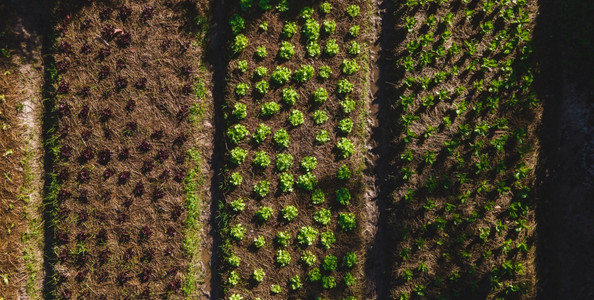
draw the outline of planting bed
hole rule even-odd
[[[392,242],[393,259],[391,297],[401,299],[429,297],[437,299],[468,298],[532,298],[535,294],[535,215],[536,195],[534,191],[535,169],[539,152],[537,133],[543,108],[535,93],[531,36],[537,1],[490,1],[470,2],[466,1],[417,1],[393,2],[389,11],[394,21],[393,34],[388,35],[394,71],[387,71],[385,79],[393,84],[386,90],[392,102],[384,113],[392,126],[387,131],[392,154],[385,158],[394,179],[384,186],[384,193],[394,198],[386,231]]]
[[[222,246],[225,294],[231,299],[252,298],[314,298],[318,296],[339,299],[361,296],[362,271],[360,258],[363,248],[360,231],[362,195],[362,139],[366,128],[361,118],[367,97],[368,21],[369,4],[364,1],[293,2],[242,1],[228,6],[229,36],[225,119],[227,124],[224,196],[221,212],[223,234],[226,240]]]
[[[98,2],[63,1],[58,3],[55,14],[57,18],[54,62],[49,65],[50,82],[54,86],[52,114],[56,121],[46,145],[54,160],[46,203],[54,208],[51,219],[45,221],[53,223],[55,265],[51,271],[51,293],[58,298],[77,299],[180,298],[183,294],[195,298],[206,272],[200,268],[202,247],[200,220],[204,179],[202,164],[202,148],[205,142],[197,139],[204,118],[210,110],[207,103],[209,83],[205,81],[206,72],[201,63],[203,41],[209,22],[207,2],[167,1],[129,1],[125,4]]]
[[[0,173],[2,177],[0,181],[0,197],[3,201],[0,205],[0,254],[0,280],[5,283],[0,285],[0,294],[16,298],[19,285],[17,279],[24,268],[18,252],[24,246],[20,241],[22,232],[25,230],[26,222],[21,221],[25,203],[20,198],[20,188],[24,180],[23,167],[20,163],[24,152],[24,147],[19,138],[21,128],[18,119],[16,108],[18,103],[17,90],[10,87],[16,87],[18,75],[12,62],[11,54],[7,48],[2,47],[3,53],[0,54],[0,70],[4,73],[0,75],[0,122],[0,129],[2,133],[0,137]],[[3,46],[8,41],[5,34],[0,37]]]

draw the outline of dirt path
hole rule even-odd
[[[367,121],[368,131],[366,145],[367,150],[365,180],[366,191],[364,195],[365,203],[365,226],[364,233],[367,253],[365,271],[367,277],[365,284],[365,293],[368,299],[383,299],[387,296],[389,264],[387,260],[389,256],[387,252],[384,228],[386,204],[387,198],[381,192],[381,187],[387,173],[382,160],[386,153],[385,143],[380,142],[386,137],[383,131],[385,124],[385,117],[381,113],[387,101],[384,94],[385,85],[384,68],[386,58],[381,49],[385,42],[383,38],[383,30],[387,28],[386,7],[388,1],[372,1],[372,26],[370,50],[370,65],[369,98],[368,109],[369,113]]]
[[[20,172],[22,172],[23,181],[19,191],[18,200],[22,201],[21,216],[16,232],[11,235],[17,239],[10,243],[13,250],[7,249],[8,253],[12,253],[18,267],[17,284],[16,290],[7,293],[8,299],[41,299],[41,293],[44,275],[43,264],[43,222],[42,218],[43,164],[43,147],[41,141],[41,123],[42,97],[41,93],[43,82],[42,49],[43,26],[45,19],[42,12],[45,5],[34,5],[18,1],[6,2],[2,8],[6,13],[5,29],[12,39],[8,45],[11,56],[12,69],[3,71],[10,71],[14,77],[13,88],[14,94],[10,95],[17,104],[19,130],[19,141],[23,141],[21,145],[13,145],[23,149]]]

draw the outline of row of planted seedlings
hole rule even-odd
[[[225,109],[227,153],[225,163],[224,200],[221,212],[224,241],[222,248],[222,275],[225,297],[229,299],[283,299],[296,297],[338,299],[356,299],[362,289],[360,215],[358,211],[361,204],[361,125],[359,121],[361,104],[366,96],[364,82],[366,74],[362,67],[366,60],[365,26],[368,7],[364,1],[306,1],[302,2],[241,0],[237,5],[229,4],[229,56]]]
[[[45,114],[56,115],[57,121],[48,130],[47,148],[53,157],[47,203],[54,208],[48,221],[53,224],[54,254],[51,294],[59,299],[123,299],[176,298],[195,295],[198,272],[189,262],[195,263],[197,247],[199,204],[199,173],[196,123],[201,119],[205,90],[200,63],[202,34],[198,36],[206,7],[203,3],[189,4],[182,1],[130,1],[123,5],[100,2],[59,1],[54,12],[56,17],[54,62],[48,65],[52,106]]]
[[[392,297],[402,299],[425,297],[443,299],[467,297],[503,299],[529,297],[534,293],[535,280],[534,273],[534,197],[531,191],[538,147],[535,130],[538,125],[541,108],[533,88],[531,30],[535,13],[534,1],[485,0],[477,2],[457,1],[410,1],[395,4],[397,17],[400,21],[395,32],[405,37],[395,48],[396,65],[403,73],[394,90],[393,111],[398,118],[396,141],[399,156],[394,158],[394,209],[391,219],[395,240]]]

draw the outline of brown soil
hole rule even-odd
[[[108,2],[82,5],[76,1],[63,3],[57,10],[58,21],[55,61],[60,78],[57,84],[56,109],[60,118],[55,135],[58,139],[60,160],[52,167],[59,184],[55,235],[55,264],[56,293],[59,298],[96,298],[113,299],[126,297],[159,298],[182,298],[188,267],[198,268],[192,276],[196,282],[191,297],[204,297],[201,289],[207,283],[207,268],[209,256],[198,253],[186,254],[183,246],[187,215],[184,179],[196,169],[198,206],[209,207],[202,201],[209,196],[201,184],[208,181],[203,150],[210,147],[209,115],[207,74],[201,64],[203,31],[208,24],[207,7],[204,2],[196,3],[185,1],[143,1],[126,3],[131,15],[118,4]],[[200,251],[208,241],[199,232],[190,234],[189,238],[198,243],[196,251]],[[186,153],[191,149],[198,150],[199,161],[191,159]],[[207,217],[200,216],[196,226],[203,228],[199,222]],[[198,97],[202,88],[206,94]]]
[[[362,181],[360,174],[345,186],[350,189],[352,196],[351,204],[344,208],[336,205],[334,191],[344,186],[335,179],[337,169],[346,162],[354,171],[363,163],[362,151],[347,160],[340,160],[335,149],[336,143],[341,136],[335,132],[339,120],[346,117],[339,108],[339,97],[334,93],[338,79],[347,78],[356,85],[351,97],[359,101],[360,107],[364,107],[368,94],[368,87],[363,84],[366,76],[365,49],[369,31],[367,13],[370,9],[365,1],[350,1],[346,3],[338,1],[329,1],[334,7],[328,16],[322,18],[317,11],[317,2],[291,2],[291,10],[284,15],[273,10],[262,13],[258,9],[242,14],[246,21],[246,29],[244,33],[250,41],[248,47],[238,56],[230,60],[227,71],[227,112],[229,116],[234,103],[240,102],[248,105],[248,117],[241,122],[252,134],[260,122],[270,126],[273,133],[280,128],[287,128],[291,138],[290,146],[285,150],[279,149],[271,140],[271,134],[262,145],[255,145],[246,138],[239,146],[250,151],[245,162],[237,167],[227,167],[227,176],[236,171],[243,175],[243,183],[236,189],[227,191],[225,195],[227,203],[241,197],[246,201],[246,209],[231,218],[230,225],[242,224],[249,229],[244,240],[233,244],[232,251],[243,260],[237,271],[245,283],[235,288],[229,287],[227,294],[257,295],[264,298],[273,297],[270,293],[270,284],[280,284],[283,292],[275,297],[290,298],[325,296],[333,299],[361,293],[363,280],[362,269],[349,270],[360,280],[355,288],[344,288],[341,282],[347,270],[340,268],[332,274],[341,288],[323,291],[319,282],[312,284],[307,281],[308,268],[303,267],[299,261],[302,248],[295,246],[285,248],[292,256],[291,265],[282,268],[275,265],[274,255],[279,248],[274,244],[274,237],[278,231],[290,231],[294,237],[301,226],[312,225],[322,232],[328,230],[334,231],[337,241],[330,250],[324,250],[320,247],[308,247],[318,258],[317,268],[325,255],[332,254],[341,259],[347,251],[355,251],[361,259],[363,243],[362,233],[364,216]],[[318,43],[323,47],[328,39],[336,38],[341,50],[337,56],[330,58],[323,55],[318,59],[306,57],[303,35],[299,32],[290,39],[295,48],[295,54],[291,60],[284,61],[276,56],[281,41],[280,34],[285,21],[295,21],[301,27],[303,22],[298,19],[298,13],[304,5],[311,5],[316,11],[314,18],[320,22],[325,19],[333,19],[337,22],[336,32],[329,37],[322,33]],[[311,194],[295,188],[296,192],[285,194],[278,190],[278,173],[274,167],[276,153],[291,153],[295,160],[291,172],[296,177],[303,174],[298,165],[302,158],[308,155],[317,157],[317,168],[313,171],[319,182],[318,186],[326,195],[326,203],[319,207],[312,205],[310,200]],[[317,70],[323,65],[331,66],[333,73],[330,79],[322,81],[315,77],[303,85],[297,85],[292,82],[279,87],[271,82],[269,92],[261,99],[251,93],[257,80],[250,76],[257,65],[267,67],[270,74],[279,64],[294,71],[305,64],[310,64]],[[361,43],[362,52],[357,60],[362,68],[357,75],[345,76],[340,73],[340,63],[350,57],[346,52],[350,40],[346,37],[348,30],[354,24],[361,25],[361,34],[356,40]],[[281,103],[281,111],[270,118],[258,118],[260,104],[269,101],[280,101],[282,88],[291,85],[300,96],[296,104],[290,108]],[[344,233],[337,224],[338,212],[354,212],[357,216],[358,227],[355,233]],[[312,219],[313,213],[321,207],[332,209],[332,223],[327,227],[316,226]],[[261,206],[268,206],[274,209],[274,218],[262,226],[256,226],[252,217]],[[263,171],[251,165],[254,152],[264,150],[270,155],[272,164]],[[313,107],[310,100],[313,90],[323,86],[330,94],[328,100],[320,107]],[[305,114],[305,124],[292,129],[285,120],[292,109],[298,109]],[[256,182],[265,179],[270,181],[270,195],[262,199],[253,196],[252,189]],[[299,208],[299,216],[291,222],[283,222],[278,216],[282,208],[290,204]],[[326,109],[330,120],[322,125],[314,125],[311,116],[316,109]],[[347,4],[358,4],[361,8],[361,15],[353,22],[345,14]],[[236,97],[234,91],[236,84],[248,81],[251,86],[250,93],[242,98]],[[249,278],[256,267],[262,267],[267,275],[263,283],[253,284]],[[314,139],[318,129],[324,129],[331,133],[330,141],[322,145],[317,145]],[[298,274],[304,287],[295,292],[289,292],[288,280]],[[266,246],[258,251],[249,246],[258,234],[266,238]],[[268,49],[268,56],[261,60],[252,57],[256,48],[262,44]],[[247,59],[249,66],[249,71],[242,75],[236,71],[237,60]],[[364,141],[356,135],[360,129],[356,129],[348,136],[359,144],[358,149],[362,150]],[[231,3],[227,19],[241,11]],[[264,33],[256,28],[263,21],[268,22],[268,30]],[[350,114],[353,121],[358,122],[358,111]],[[227,150],[232,149],[234,145],[227,145]]]

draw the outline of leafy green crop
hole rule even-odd
[[[305,246],[309,246],[313,245],[316,239],[318,234],[317,230],[310,226],[303,226],[299,231],[297,235],[297,240],[300,245]]]
[[[271,132],[271,131],[270,127],[262,123],[260,123],[256,129],[256,130],[253,135],[253,139],[257,144],[261,144]]]
[[[283,41],[279,49],[278,56],[283,59],[288,60],[290,60],[293,56],[295,54],[295,50],[293,45],[291,43],[284,41]]]
[[[285,67],[279,66],[277,66],[275,70],[273,72],[271,76],[272,81],[276,84],[281,85],[285,84],[286,83],[290,80],[292,74],[291,70]]]
[[[329,56],[331,57],[336,55],[339,53],[340,49],[338,44],[335,39],[331,39],[326,42],[326,45],[324,49],[324,53]]]
[[[290,138],[288,132],[284,129],[281,128],[274,134],[273,139],[277,146],[284,148],[286,148],[289,146],[290,142]]]
[[[227,136],[229,140],[232,144],[237,144],[243,139],[249,135],[249,132],[245,126],[240,124],[235,124],[230,127],[227,132]]]
[[[345,231],[350,231],[356,228],[356,219],[354,214],[352,213],[340,213],[339,215],[338,222],[339,226]]]
[[[253,188],[253,192],[260,197],[265,197],[269,194],[270,190],[270,185],[269,181],[265,180],[261,180],[263,181],[258,181],[254,186]]]
[[[279,179],[279,187],[281,191],[286,193],[291,192],[293,191],[294,179],[293,175],[289,173],[281,173]]]
[[[252,163],[256,166],[262,168],[266,168],[271,162],[269,156],[265,151],[262,150],[255,153]]]
[[[291,221],[295,218],[296,218],[298,214],[298,210],[295,206],[291,205],[288,205],[281,210],[281,217],[285,220],[290,222]]]
[[[304,115],[301,111],[297,110],[292,110],[287,119],[288,122],[294,127],[296,127],[302,125],[304,122]]]
[[[299,98],[299,94],[292,88],[291,87],[287,87],[282,90],[282,98],[281,98],[284,103],[290,106],[294,105],[298,99]]]
[[[232,164],[237,165],[241,164],[245,159],[246,158],[248,153],[247,150],[238,147],[234,147],[230,152],[230,160]]]
[[[234,54],[238,54],[239,53],[244,49],[246,48],[249,42],[248,38],[244,35],[243,34],[239,34],[235,36],[234,41],[231,47],[232,50]]]
[[[321,225],[327,225],[330,223],[331,219],[331,212],[329,209],[325,209],[323,208],[315,212],[313,218],[315,222],[320,224]]]
[[[278,153],[276,159],[276,167],[278,171],[283,172],[287,171],[292,166],[293,162],[293,157],[291,154],[287,153]]]
[[[325,201],[325,195],[322,190],[318,188],[312,194],[311,200],[314,205],[319,205],[324,203]]]

